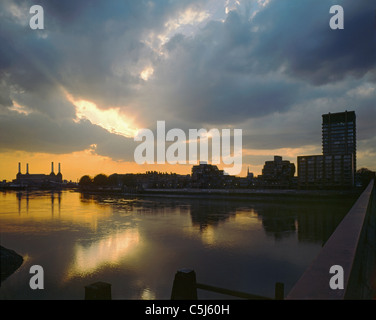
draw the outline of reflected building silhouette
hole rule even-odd
[[[51,200],[51,215],[53,218],[54,214],[54,194],[52,191],[50,196]]]
[[[18,205],[18,214],[21,215],[21,204],[22,196],[22,192],[17,192],[16,197],[17,195]]]
[[[52,215],[54,215],[55,201],[56,193],[57,195],[57,200],[59,217],[60,217],[61,203],[61,191],[51,191],[51,211]]]
[[[280,240],[296,234],[299,242],[325,243],[330,236],[351,207],[353,203],[353,199],[343,199],[339,200],[327,201],[322,202],[312,201],[303,202],[299,204],[295,202],[290,203],[285,201],[275,202],[268,204],[255,204],[255,211],[261,218],[263,227],[267,235],[273,236],[276,240]],[[290,212],[299,212],[294,214]]]
[[[61,206],[61,191],[56,191],[58,192],[52,191],[51,192],[50,196],[51,198],[51,212],[52,216],[54,216],[55,198],[55,194],[57,194],[58,206],[58,213],[60,218]]]
[[[21,215],[22,211],[22,200],[25,199],[26,203],[26,214],[30,213],[29,212],[29,209],[30,197],[32,198],[33,193],[27,190],[24,191],[16,192],[16,196],[18,204],[18,214]],[[54,214],[55,200],[55,195],[57,194],[59,217],[60,215],[61,210],[62,192],[60,191],[53,191],[49,194],[51,206],[51,215],[53,218]]]
[[[61,207],[61,193],[59,190],[58,195],[58,203],[59,215],[60,217]]]
[[[27,190],[26,195],[26,212],[28,215],[29,211],[29,193]]]
[[[209,226],[217,226],[219,223],[227,221],[230,217],[236,215],[236,206],[230,202],[226,201],[195,200],[190,204],[190,212],[192,224],[195,226],[198,226],[201,231],[205,230]]]
[[[237,211],[245,212],[250,211],[253,215],[257,215],[267,236],[271,236],[278,241],[297,235],[299,242],[324,243],[332,233],[352,205],[354,199],[326,200],[322,202],[316,200],[298,201],[294,199],[279,199],[275,198],[267,203],[263,200],[234,201],[209,199],[159,198],[119,197],[99,195],[91,195],[81,194],[81,202],[86,203],[92,201],[101,206],[111,206],[114,213],[118,214],[122,212],[133,213],[142,215],[147,214],[167,215],[178,210],[190,215],[192,226],[198,228],[200,232],[206,231],[211,227],[215,228],[237,216]]]
[[[296,233],[296,217],[288,213],[282,213],[278,209],[278,207],[264,208],[262,215],[262,224],[266,234],[272,235],[276,240],[280,240],[284,238],[292,236]]]
[[[341,221],[348,211],[349,207],[349,202],[345,200],[345,203],[336,205],[326,205],[306,207],[302,207],[297,218],[298,230],[298,240],[301,242],[310,242],[319,243],[323,245],[329,238]]]
[[[93,195],[89,193],[80,193],[80,200],[81,202],[86,204],[91,202],[95,200],[95,199],[94,195]]]

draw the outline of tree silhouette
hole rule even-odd
[[[108,178],[108,184],[112,186],[114,186],[118,185],[119,179],[119,175],[115,173],[115,174],[110,175]]]
[[[90,176],[86,175],[85,175],[81,177],[79,183],[80,186],[87,186],[92,184],[93,182],[92,178]]]
[[[96,186],[104,186],[108,185],[109,182],[108,177],[107,175],[103,174],[99,174],[95,176],[93,181]]]
[[[366,168],[362,168],[358,170],[357,169],[356,175],[357,173],[358,181],[361,183],[362,187],[366,187],[372,179],[375,179],[375,172],[372,171]]]

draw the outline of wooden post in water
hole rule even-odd
[[[284,283],[277,282],[275,285],[275,300],[284,300]]]
[[[85,300],[111,300],[111,284],[103,282],[97,282],[90,285],[86,286],[85,287]]]
[[[195,271],[190,269],[181,269],[176,272],[174,280],[173,285],[171,296],[171,300],[197,300],[197,296],[196,277]]]

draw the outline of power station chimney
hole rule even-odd
[[[55,163],[51,162],[51,174],[55,173],[54,172],[54,164]]]
[[[58,165],[58,173],[61,173],[61,167],[59,162]]]
[[[21,162],[19,162],[18,165],[18,173],[21,174]]]
[[[29,174],[29,165],[27,162],[26,169],[26,174]]]

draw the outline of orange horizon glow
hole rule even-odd
[[[9,183],[15,179],[18,172],[18,163],[21,162],[21,173],[26,173],[26,164],[29,163],[29,174],[49,174],[51,171],[51,162],[54,162],[54,172],[58,173],[58,163],[61,163],[61,172],[63,176],[63,180],[78,182],[82,176],[87,175],[94,177],[98,174],[110,175],[116,173],[120,174],[133,173],[144,173],[148,171],[152,171],[182,174],[191,174],[192,164],[148,164],[140,165],[133,161],[128,161],[114,160],[109,157],[96,154],[94,147],[85,150],[64,154],[39,153],[22,151],[5,151],[0,153],[0,181],[6,180]],[[314,148],[309,146],[307,148],[258,150],[243,149],[243,156],[264,156],[265,158],[261,164],[250,164],[243,161],[241,173],[236,176],[245,177],[248,170],[253,173],[255,177],[262,174],[262,171],[265,161],[273,160],[273,155],[278,155],[284,158],[296,159],[297,155],[302,155],[309,154]],[[376,171],[374,166],[361,162],[361,157],[358,157],[358,168],[365,167],[373,171]],[[226,171],[226,166],[217,165],[219,169]],[[289,160],[296,165],[295,175],[297,175],[297,167],[296,160]]]
[[[0,181],[4,180],[11,181],[15,179],[18,172],[18,163],[21,162],[21,173],[26,173],[26,164],[29,163],[29,174],[49,174],[51,171],[51,162],[54,162],[54,172],[58,173],[58,163],[61,163],[61,172],[64,180],[76,182],[84,175],[88,175],[92,177],[100,173],[108,175],[116,173],[120,174],[131,173],[144,173],[148,171],[153,171],[182,174],[191,174],[192,165],[168,164],[150,164],[140,165],[135,162],[117,161],[110,158],[93,153],[92,149],[66,154],[33,153],[22,151],[14,151],[4,152],[0,154]],[[244,164],[240,176],[246,176],[248,167],[250,171],[256,175],[261,174],[262,166]],[[226,167],[217,166],[226,171]]]

